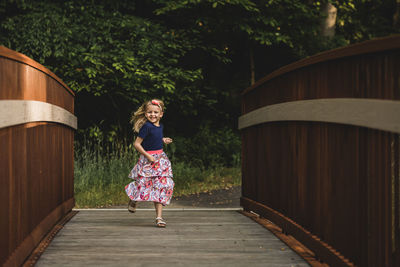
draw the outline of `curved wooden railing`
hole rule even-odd
[[[238,119],[242,135],[242,194],[241,203],[245,210],[252,210],[280,226],[284,232],[292,235],[315,252],[317,257],[332,266],[400,266],[400,74],[400,35],[373,40],[330,51],[299,61],[275,71],[244,91],[242,97],[242,116]]]
[[[0,266],[20,266],[54,224],[73,208],[74,204],[73,191],[73,149],[74,131],[77,125],[77,121],[74,115],[74,94],[57,76],[41,65],[24,55],[0,46],[0,238]]]

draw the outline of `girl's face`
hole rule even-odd
[[[150,105],[147,106],[145,115],[148,121],[149,121],[157,126],[159,126],[160,119],[162,118],[163,114],[159,106],[150,104]]]

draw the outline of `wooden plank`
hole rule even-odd
[[[246,198],[241,197],[241,202],[245,209],[246,210],[255,212],[261,216],[271,221],[282,228],[282,231],[291,235],[298,240],[308,248],[314,252],[317,257],[326,262],[330,265],[335,266],[341,266],[345,267],[350,266],[355,266],[355,265],[334,249],[326,243],[293,221],[289,218],[278,212],[264,205]]]
[[[74,96],[54,78],[28,65],[11,60],[10,59],[1,57],[1,50],[0,52],[0,70],[2,77],[0,80],[0,99],[17,100],[15,99],[26,100],[32,100],[45,102],[62,107],[72,113],[74,112]]]
[[[206,265],[219,266],[243,266],[247,265],[256,266],[309,266],[304,260],[265,228],[235,211],[164,211],[164,216],[167,221],[167,226],[164,230],[156,228],[154,222],[155,213],[151,211],[139,211],[134,214],[124,211],[106,211],[80,211],[58,234],[38,261],[36,266],[91,266],[95,265],[108,266],[120,266],[124,264],[131,266],[202,266]]]
[[[7,48],[3,46],[0,46],[0,57],[3,58],[17,62],[20,64],[27,65],[46,74],[55,80],[62,86],[66,89],[67,92],[73,96],[75,96],[74,92],[58,77],[52,72],[46,68],[42,65],[25,55],[12,50]]]
[[[33,122],[29,118],[37,120],[38,111],[42,112],[38,120],[49,120],[64,121],[59,115],[68,114],[72,119],[74,128],[74,94],[60,79],[36,62],[23,55],[0,46],[0,109],[3,114],[0,119],[3,123],[0,130],[0,196],[0,237],[0,266],[19,266],[35,247],[43,235],[68,211],[63,203],[67,203],[70,210],[73,206],[73,153],[74,129],[53,123]],[[15,102],[22,103],[37,103],[32,106],[28,105],[14,109],[16,105],[7,105]],[[16,122],[25,124],[14,125],[13,119],[24,117],[28,114],[32,115]],[[52,108],[38,109],[38,105]],[[12,110],[11,114],[7,108]]]
[[[264,78],[242,95],[242,118],[251,114],[260,116],[258,122],[269,122],[242,129],[242,176],[243,196],[267,206],[289,218],[343,255],[357,266],[400,266],[400,207],[400,186],[393,181],[400,178],[398,154],[399,135],[393,122],[390,128],[377,126],[388,121],[400,112],[388,112],[390,108],[382,103],[398,103],[400,99],[399,81],[400,61],[399,36],[395,36],[328,52],[285,67]],[[326,101],[330,102],[328,106],[316,108],[315,103],[321,104]],[[350,110],[342,104],[353,98]],[[351,121],[358,121],[351,126],[344,124]],[[380,111],[387,114],[378,119]],[[337,101],[332,109],[325,108]],[[333,119],[323,120],[327,115]],[[262,109],[269,112],[258,113]],[[363,104],[366,112],[361,111]],[[383,44],[391,40],[396,42]],[[249,119],[257,121],[255,116]],[[379,49],[377,44],[383,42]]]
[[[293,63],[285,66],[271,73],[259,80],[254,84],[249,87],[242,92],[242,95],[246,94],[259,87],[263,84],[275,78],[283,75],[287,73],[291,72],[317,64],[335,60],[337,62],[344,58],[350,57],[361,56],[368,54],[375,53],[383,52],[391,50],[395,50],[400,48],[400,35],[393,35],[381,38],[377,38],[360,43],[358,43],[334,49],[317,54],[303,59]]]

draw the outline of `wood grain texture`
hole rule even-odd
[[[383,51],[379,53],[372,53],[342,58],[333,61],[321,62],[291,71],[267,80],[260,84],[255,88],[242,96],[242,115],[254,110],[267,106],[291,101],[336,98],[350,98],[373,99],[400,100],[400,82],[398,78],[400,77],[400,49],[394,50]]]
[[[297,240],[285,230],[277,226],[277,225],[266,219],[261,215],[254,212],[248,212],[244,210],[242,211],[238,211],[242,214],[250,218],[269,230],[270,231],[281,240],[284,242],[293,250],[305,260],[313,267],[330,267],[320,259],[316,258],[314,253],[309,249]],[[244,206],[247,205],[243,203],[243,207]],[[243,198],[242,201],[243,202]]]
[[[133,266],[289,266],[309,266],[306,262],[270,232],[250,219],[234,211],[171,211],[165,210],[163,215],[167,222],[167,227],[163,229],[156,228],[154,223],[155,213],[151,211],[139,211],[133,215],[126,211],[80,211],[57,235],[38,261],[36,266],[61,266],[66,264],[70,266],[120,266],[124,265]]]
[[[73,155],[74,129],[62,124],[47,122],[30,122],[33,118],[27,118],[24,123],[0,129],[0,264],[4,266],[20,266],[53,224],[72,208],[74,204],[73,195],[73,168],[74,164]],[[16,52],[0,47],[0,101],[2,118],[7,120],[16,116],[38,113],[37,105],[27,105],[23,110],[4,104],[19,101],[23,103],[41,103],[40,106],[50,106],[52,112],[62,110],[73,119],[74,107],[74,94],[52,73],[36,62]],[[57,118],[57,113],[48,115],[45,109],[42,117]]]
[[[334,110],[334,104],[331,110],[312,110],[303,120],[292,120],[270,121],[242,129],[242,177],[243,197],[271,208],[297,224],[321,240],[351,262],[358,266],[400,266],[400,160],[400,136],[396,130],[381,130],[349,125],[306,120],[317,116],[313,112],[323,116],[342,113],[343,118],[349,113],[349,119],[357,117],[367,124],[397,120],[399,112],[384,104],[379,108],[373,105],[367,106],[355,113]],[[352,46],[338,51],[330,51],[325,59],[322,55],[308,62],[304,60],[266,77],[242,95],[242,117],[258,109],[305,101],[345,101],[350,98],[365,103],[377,101],[381,103],[397,103],[400,99],[400,45],[398,36]],[[292,115],[303,110],[288,110]],[[305,243],[308,237],[304,236],[301,241]],[[370,118],[382,112],[380,117]],[[279,226],[284,229],[285,221]],[[381,48],[374,47],[381,42]],[[300,118],[305,114],[296,114]],[[355,51],[357,47],[363,49]],[[337,109],[341,108],[339,102]]]
[[[345,258],[326,243],[317,237],[313,235],[305,229],[287,217],[280,213],[264,205],[244,197],[241,198],[241,203],[245,210],[250,210],[255,212],[261,216],[259,217],[265,217],[269,218],[272,222],[282,226],[282,232],[293,237],[301,240],[306,247],[318,252],[318,258],[323,262],[329,262],[331,266],[344,267],[351,267],[355,265]]]
[[[0,56],[0,99],[5,100],[33,100],[40,101],[56,105],[67,110],[72,113],[74,112],[74,95],[57,81],[54,77],[29,65]]]
[[[36,247],[27,260],[20,266],[26,267],[30,267],[35,265],[37,261],[48,246],[56,235],[64,226],[70,219],[78,213],[78,211],[70,211],[70,212],[57,222],[52,225],[54,225],[50,231],[45,235],[41,241]]]
[[[0,137],[2,148],[1,156],[0,178],[2,185],[0,189],[0,195],[5,196],[0,209],[5,216],[0,217],[2,239],[7,240],[7,245],[1,250],[2,262],[6,266],[8,261],[21,264],[41,239],[40,235],[44,234],[52,227],[51,223],[42,223],[50,213],[66,201],[73,198],[73,144],[74,130],[57,124],[43,123],[38,125],[27,128],[23,125],[0,129]],[[68,209],[63,209],[62,212],[56,214],[51,222],[56,222]],[[35,239],[29,238],[35,230],[38,234]],[[74,206],[69,205],[69,210]],[[17,253],[18,257],[12,256]]]
[[[49,214],[42,220],[28,236],[20,243],[18,247],[11,255],[3,266],[5,267],[12,266],[20,266],[21,264],[27,256],[27,255],[31,254],[32,248],[35,248],[41,241],[43,237],[47,234],[48,230],[52,228],[58,221],[61,218],[73,208],[75,204],[73,197],[60,205]]]
[[[13,50],[7,48],[3,46],[0,46],[0,57],[17,62],[18,63],[16,66],[22,64],[20,63],[27,65],[40,71],[46,74],[55,80],[63,87],[73,96],[75,96],[74,92],[57,76],[52,72],[45,67],[34,60],[30,58],[23,54],[17,52]]]
[[[245,94],[260,86],[261,84],[266,82],[272,79],[283,75],[289,72],[296,71],[301,68],[305,68],[309,66],[320,63],[324,63],[333,60],[338,61],[343,58],[346,58],[356,56],[364,56],[370,54],[389,51],[398,49],[400,46],[400,35],[398,34],[387,37],[377,38],[367,41],[339,48],[323,52],[298,61],[280,68],[259,80],[253,85],[244,90],[242,94]]]

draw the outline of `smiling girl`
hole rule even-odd
[[[138,201],[150,201],[154,202],[156,213],[156,226],[165,228],[166,224],[162,217],[162,207],[169,204],[172,196],[174,185],[171,164],[167,156],[163,150],[163,144],[167,144],[172,143],[172,139],[167,137],[163,137],[163,126],[160,122],[165,110],[164,103],[160,100],[154,99],[144,103],[132,116],[133,130],[139,134],[134,143],[135,149],[141,154],[137,163],[131,171],[129,175],[134,181],[129,184],[124,188],[130,200],[128,205],[128,209],[131,213],[136,211],[136,206]]]

